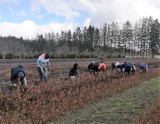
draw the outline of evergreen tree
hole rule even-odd
[[[151,30],[151,35],[150,39],[151,41],[151,45],[150,45],[152,53],[152,57],[154,57],[154,56],[158,51],[158,50],[160,47],[160,24],[158,19],[156,19],[152,25]]]

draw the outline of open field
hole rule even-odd
[[[9,85],[10,83],[9,79],[10,75],[10,71],[11,67],[15,66],[20,64],[24,66],[26,73],[26,77],[28,81],[28,88],[27,92],[21,93],[19,89],[13,93],[8,93],[3,90],[0,94],[0,107],[1,105],[0,112],[1,110],[0,121],[3,123],[45,123],[50,121],[53,122],[58,118],[63,116],[66,112],[71,111],[78,108],[82,108],[89,104],[94,104],[105,97],[109,98],[110,97],[112,98],[114,95],[123,93],[129,89],[140,86],[141,82],[147,81],[153,78],[160,76],[160,63],[158,59],[154,59],[150,60],[149,59],[141,60],[138,59],[134,60],[126,60],[136,64],[144,62],[149,64],[149,71],[145,73],[140,73],[138,70],[135,75],[127,77],[120,77],[109,71],[112,59],[107,60],[103,61],[106,63],[108,70],[108,75],[104,74],[95,77],[89,74],[87,70],[87,67],[90,61],[96,59],[74,59],[66,60],[58,59],[56,60],[51,60],[52,67],[49,71],[49,76],[48,83],[38,84],[37,70],[35,62],[37,60],[0,60],[0,82],[2,87]],[[68,73],[75,61],[79,64],[79,70],[81,74],[80,78],[76,82],[71,82],[68,78]],[[154,84],[159,86],[159,82]],[[120,61],[124,61],[121,58]]]
[[[88,64],[92,61],[97,60],[99,59],[52,59],[50,60],[52,68],[49,72],[49,77],[54,77],[54,79],[56,78],[61,79],[62,77],[66,78],[68,74],[70,69],[76,61],[79,65],[79,70],[81,74],[85,73],[88,71],[87,68]],[[15,66],[21,64],[23,67],[24,65],[25,70],[27,73],[27,75],[26,75],[29,80],[33,80],[37,79],[37,76],[36,59],[26,60],[21,59],[9,60],[2,59],[1,61],[0,59],[0,75],[2,74],[3,77],[0,76],[0,78],[5,78],[5,80],[8,80],[10,75],[10,69]],[[128,62],[131,62],[137,65],[138,64],[144,62],[150,65],[150,67],[159,65],[160,63],[160,59],[127,59]],[[109,70],[110,68],[111,62],[114,61],[118,61],[122,62],[125,60],[122,58],[120,59],[105,59],[104,62],[107,66]]]

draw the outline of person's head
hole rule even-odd
[[[100,62],[97,61],[94,65],[94,66],[98,67],[100,63]]]
[[[78,67],[78,64],[76,63],[75,62],[73,66],[76,68]]]
[[[127,62],[128,61],[124,60],[124,64],[127,64]]]
[[[18,65],[19,68],[23,68],[23,66],[22,65]]]
[[[45,59],[48,59],[50,57],[48,53],[45,54]]]
[[[99,59],[101,64],[102,62],[103,64],[103,57],[101,57]]]
[[[116,62],[114,60],[111,64],[112,70],[116,68]]]
[[[22,79],[23,77],[24,79],[24,75],[25,76],[23,72],[19,72],[18,74],[18,78]]]

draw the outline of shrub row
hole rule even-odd
[[[75,82],[71,82],[67,80],[63,83],[57,80],[55,83],[51,78],[47,84],[43,83],[38,85],[30,84],[30,86],[26,92],[21,93],[17,90],[11,94],[7,94],[2,92],[0,95],[0,122],[4,124],[7,123],[11,123],[15,124],[19,123],[36,124],[43,124],[53,122],[58,118],[64,115],[68,111],[72,110],[75,108],[80,108],[84,107],[88,103],[93,103],[101,98],[105,97],[110,97],[113,95],[121,93],[133,87],[138,85],[142,82],[158,76],[158,68],[156,69],[150,69],[151,73],[146,73],[142,76],[141,74],[134,75],[129,78],[115,76],[109,75],[111,76],[106,76],[106,74],[98,76],[96,80],[90,75],[80,79]]]
[[[71,53],[67,54],[51,54],[50,57],[53,58],[98,58],[98,55],[92,54],[82,54],[78,55],[74,53]],[[12,53],[7,53],[4,55],[0,53],[0,59],[17,59],[15,58],[19,59],[22,58],[26,59],[30,59],[37,58],[40,54],[41,53],[37,54],[29,55],[30,54],[26,55],[23,55],[23,54],[19,56],[15,55]],[[104,57],[109,58],[125,58],[125,56],[117,55],[107,55]]]

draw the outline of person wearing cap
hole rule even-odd
[[[79,74],[78,70],[77,72],[78,64],[76,63],[74,63],[73,67],[70,69],[69,74],[69,79],[74,80],[78,78]]]
[[[42,83],[43,79],[46,83],[47,81],[48,71],[47,67],[49,66],[50,69],[51,66],[49,60],[49,56],[46,52],[46,54],[43,54],[38,57],[37,62],[37,68],[39,75],[40,80]]]
[[[10,78],[11,82],[16,89],[17,87],[17,83],[20,82],[20,85],[22,86],[21,89],[22,87],[26,89],[27,83],[27,81],[25,77],[25,73],[23,67],[24,66],[19,65],[18,66],[11,68],[11,77]]]

